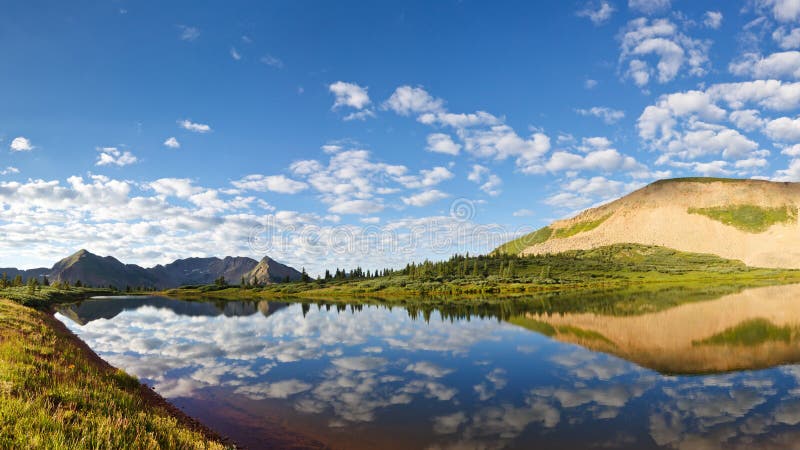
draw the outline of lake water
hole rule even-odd
[[[485,307],[445,309],[262,302],[202,303],[155,297],[98,298],[62,308],[56,316],[106,360],[136,376],[179,407],[221,433],[250,448],[294,445],[373,449],[470,448],[796,448],[800,439],[800,365],[800,286],[736,289],[683,302],[684,297],[639,305],[633,313],[626,302],[637,301],[629,295],[615,303],[614,313],[587,310],[550,312],[544,302]]]

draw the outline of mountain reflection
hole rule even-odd
[[[645,367],[664,373],[704,373],[763,368],[800,362],[800,285],[756,288],[712,300],[680,305],[663,311],[633,316],[613,316],[591,313],[542,314],[530,313],[511,319],[511,322],[566,342],[578,344],[593,350],[607,352]]]
[[[800,368],[791,365],[757,371],[734,372],[741,368],[767,367],[796,361],[792,347],[800,321],[800,307],[792,305],[800,286],[707,292],[673,299],[662,292],[649,296],[647,302],[628,292],[584,305],[578,312],[554,312],[546,308],[556,301],[536,299],[505,305],[463,305],[444,308],[327,304],[267,304],[243,302],[226,312],[225,305],[154,298],[97,299],[67,308],[56,315],[106,360],[141,378],[183,409],[246,446],[256,448],[276,426],[309,435],[336,448],[660,448],[791,448],[800,436]],[[680,376],[676,373],[730,371],[716,375]]]

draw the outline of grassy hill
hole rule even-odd
[[[800,224],[797,219],[800,205],[800,183],[781,183],[758,180],[711,178],[681,178],[659,181],[608,204],[586,210],[569,219],[557,221],[536,231],[499,246],[494,252],[500,254],[541,254],[590,249],[612,245],[628,243],[671,248],[686,252],[714,254],[727,259],[740,260],[751,266],[781,268],[800,268]]]

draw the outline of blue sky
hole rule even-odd
[[[748,177],[793,181],[800,177],[800,0],[702,1],[639,0],[481,2],[468,0],[403,2],[226,2],[224,6],[189,2],[20,2],[3,6],[0,47],[3,107],[0,111],[0,266],[46,266],[81,247],[147,266],[180,257],[233,254],[260,257],[266,254],[316,273],[328,267],[360,265],[375,268],[465,251],[480,252],[507,238],[619,196],[661,177],[700,175]]]

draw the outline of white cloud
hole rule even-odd
[[[595,106],[588,109],[576,109],[577,113],[584,116],[592,116],[600,118],[607,124],[613,124],[625,117],[625,112],[606,107],[599,107]]]
[[[333,107],[334,109],[345,106],[357,109],[362,109],[368,106],[371,102],[366,88],[353,83],[349,83],[341,81],[338,81],[329,85],[329,91],[335,95],[335,101]]]
[[[180,148],[180,144],[178,140],[174,137],[170,137],[164,141],[163,145],[169,148],[175,149]]]
[[[404,370],[408,372],[413,372],[432,378],[440,378],[454,372],[454,370],[441,367],[429,361],[421,361],[408,365]]]
[[[146,186],[153,190],[159,195],[166,196],[170,196],[182,199],[187,199],[196,194],[202,192],[202,189],[194,185],[191,179],[169,178],[164,178],[153,181]]]
[[[780,48],[787,50],[800,48],[800,28],[795,28],[789,29],[786,27],[778,27],[771,35]]]
[[[426,191],[407,197],[402,197],[402,201],[407,205],[419,207],[425,206],[449,197],[449,195],[436,189]]]
[[[607,1],[603,0],[598,4],[589,3],[582,9],[577,12],[578,17],[587,17],[594,25],[601,25],[607,22],[611,17],[615,11],[614,6]]]
[[[454,156],[459,154],[461,147],[461,145],[454,142],[450,135],[442,133],[433,133],[428,135],[427,140],[427,150],[432,152],[452,155]]]
[[[473,166],[471,171],[468,175],[468,180],[480,184],[480,189],[487,194],[491,196],[498,196],[501,192],[500,187],[502,184],[502,180],[496,174],[492,174],[488,168],[477,164]]]
[[[434,98],[425,90],[421,87],[414,87],[406,85],[398,87],[390,97],[384,104],[384,107],[389,109],[400,115],[419,114],[424,113],[435,112],[443,110],[444,102],[440,99]]]
[[[129,151],[122,151],[115,147],[103,147],[97,149],[100,153],[96,162],[95,165],[100,166],[110,165],[123,166],[129,165],[137,162],[137,158]]]
[[[431,187],[454,177],[454,175],[447,167],[438,166],[431,169],[425,169],[421,170],[418,176],[406,175],[397,177],[398,182],[407,188],[416,188]]]
[[[520,209],[515,211],[512,215],[515,217],[531,217],[536,215],[535,211],[528,209]]]
[[[10,145],[10,149],[15,152],[26,151],[30,151],[34,148],[29,139],[21,136],[20,136],[13,139]]]
[[[372,200],[349,200],[345,201],[340,201],[335,203],[329,208],[329,212],[337,214],[353,214],[366,215],[379,213],[384,209],[384,205]]]
[[[663,84],[676,78],[682,68],[687,65],[689,74],[702,77],[708,70],[708,56],[709,42],[693,39],[680,32],[675,24],[667,19],[655,19],[650,21],[646,18],[640,18],[630,21],[623,31],[621,42],[620,64],[627,67],[624,71],[625,75],[633,80],[637,86],[644,87],[649,83],[651,78],[655,76],[658,82]],[[649,64],[645,58],[652,57],[657,61],[655,65]]]
[[[748,109],[746,110],[731,111],[729,118],[730,120],[736,127],[748,132],[754,131],[763,127],[765,122],[760,116],[759,110]]]
[[[664,12],[670,9],[671,5],[671,0],[629,0],[628,3],[629,8],[637,12],[649,15]]]
[[[344,121],[360,120],[362,121],[368,119],[366,118],[371,118],[375,117],[375,112],[371,109],[362,109],[364,110],[357,111],[350,113],[343,118]]]
[[[11,166],[9,166],[4,169],[0,169],[0,175],[4,175],[3,176],[11,174],[17,174],[20,172],[18,168]]]
[[[192,122],[191,120],[185,119],[178,121],[179,126],[184,129],[192,132],[201,133],[207,133],[212,131],[211,127],[206,124]]]
[[[260,62],[266,65],[279,69],[283,69],[284,65],[283,61],[278,58],[268,54],[260,57]]]
[[[718,11],[707,11],[704,16],[704,20],[703,22],[706,27],[713,29],[719,29],[722,23],[723,19],[723,14]]]
[[[790,22],[800,20],[800,1],[796,0],[755,0],[757,7],[768,10],[777,21],[781,22]]]
[[[590,90],[594,88],[598,85],[598,81],[593,79],[586,79],[584,82],[584,88],[588,90]]]
[[[787,79],[800,79],[800,51],[788,51],[770,54],[767,58],[755,53],[747,53],[729,65],[729,69],[733,74],[743,76],[750,76],[756,78]]]
[[[230,55],[234,60],[238,61],[242,59],[242,57],[241,55],[235,47],[231,47],[230,50]]]
[[[268,191],[287,194],[295,194],[308,188],[308,184],[288,178],[283,175],[277,175],[267,176],[254,174],[246,176],[240,180],[231,182],[234,186],[240,189],[264,192]]]
[[[774,140],[788,142],[795,142],[800,141],[800,117],[793,119],[786,117],[781,117],[767,122],[765,128],[765,134]]]
[[[200,32],[199,28],[190,26],[180,25],[177,27],[181,30],[179,37],[181,40],[188,41],[194,41],[200,36]]]

